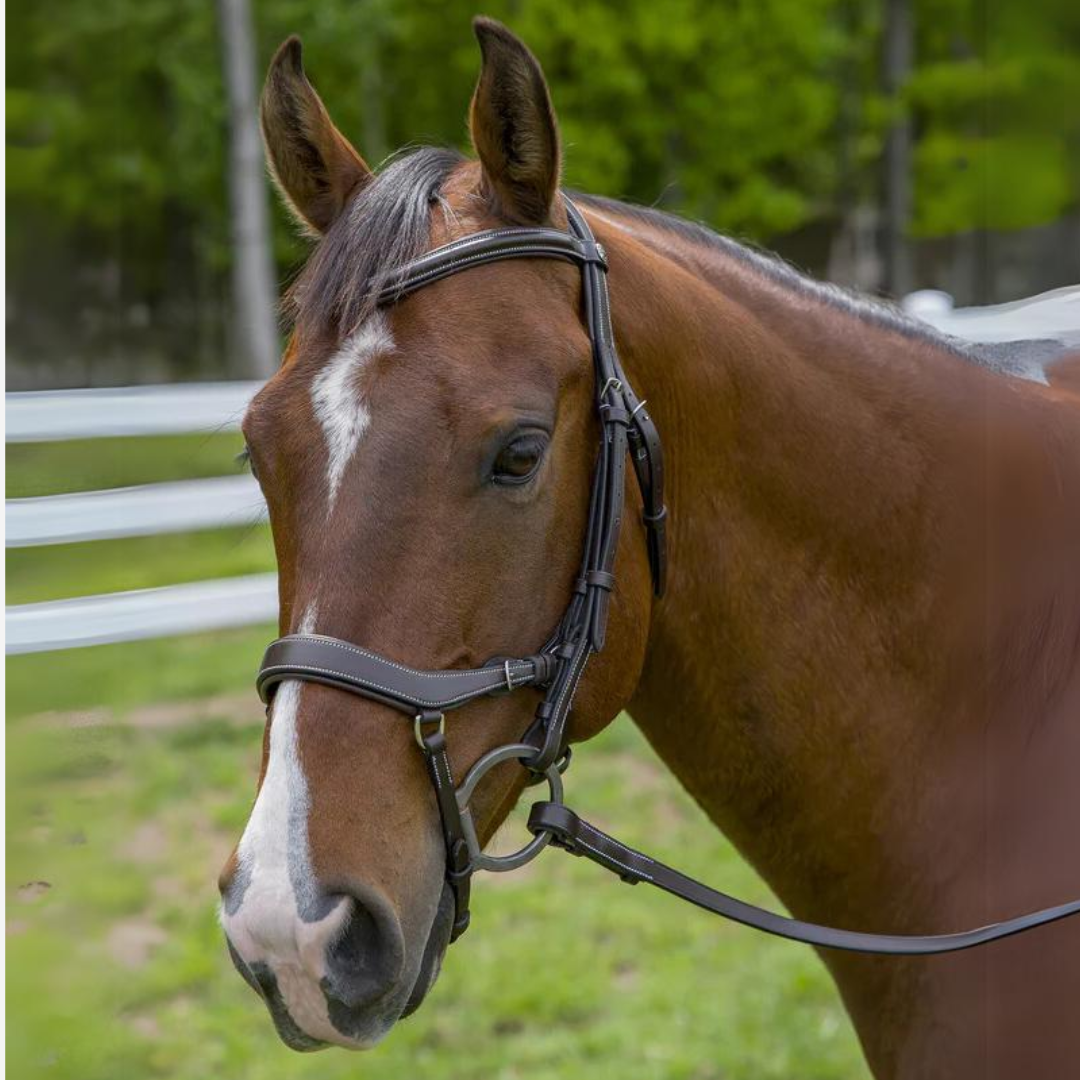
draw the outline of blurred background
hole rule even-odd
[[[170,384],[138,392],[17,394],[7,397],[8,663],[8,1065],[18,1077],[380,1077],[865,1078],[856,1040],[816,956],[627,889],[571,859],[541,859],[519,874],[477,882],[474,932],[454,951],[430,1001],[374,1054],[298,1056],[279,1045],[263,1008],[229,967],[216,919],[215,875],[242,828],[255,790],[262,718],[250,683],[264,643],[274,634],[273,551],[256,487],[235,463],[243,402],[277,363],[276,295],[307,253],[268,190],[255,123],[257,89],[273,48],[291,31],[303,36],[308,72],[341,128],[372,164],[406,144],[467,144],[465,113],[479,64],[467,3],[455,0],[127,0],[62,5],[18,0],[7,7],[7,390],[18,392]],[[1080,281],[1080,10],[1073,0],[621,0],[500,0],[481,8],[523,35],[545,66],[562,127],[567,185],[667,208],[778,252],[816,275],[890,297],[941,288],[962,305],[996,304]],[[624,718],[579,759],[571,784],[587,816],[748,900],[774,904],[763,884],[699,814]]]
[[[524,35],[545,66],[562,126],[568,185],[663,207],[775,249],[818,275],[897,296],[919,287],[942,287],[964,305],[1010,300],[1078,280],[1080,256],[1080,8],[1070,0],[768,0],[758,2],[495,0],[482,9]],[[372,164],[408,143],[466,144],[465,112],[477,71],[477,50],[468,25],[477,5],[454,0],[250,0],[250,19],[234,18],[244,0],[107,0],[62,6],[19,0],[8,9],[8,387],[12,389],[266,375],[267,357],[251,355],[249,336],[234,331],[233,277],[238,248],[263,247],[265,288],[287,279],[305,253],[276,204],[268,217],[229,197],[244,170],[263,175],[258,147],[244,146],[229,101],[249,110],[256,90],[229,77],[254,65],[259,81],[274,47],[291,31],[303,35],[309,72],[340,126]]]

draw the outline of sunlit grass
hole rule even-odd
[[[215,919],[215,877],[249,810],[259,755],[260,729],[255,709],[238,722],[235,715],[186,722],[179,712],[169,723],[140,712],[130,722],[71,728],[57,722],[19,723],[9,731],[8,1063],[13,1075],[78,1080],[137,1078],[383,1078],[575,1077],[840,1080],[865,1077],[853,1036],[823,968],[810,951],[724,923],[641,886],[630,889],[587,863],[548,851],[529,873],[476,882],[473,930],[450,952],[442,978],[422,1010],[363,1060],[342,1051],[299,1057],[278,1044],[262,1005],[230,968]],[[688,869],[753,900],[769,902],[767,890],[678,789],[625,719],[578,758],[568,781],[576,802],[628,840],[656,847]]]
[[[7,555],[7,603],[12,604],[158,586],[270,571],[276,567],[268,526],[249,527],[8,550]]]
[[[239,431],[222,433],[161,436],[151,438],[121,437],[42,443],[8,444],[6,448],[6,496],[10,498],[128,486],[147,483],[223,475],[238,471],[235,458],[244,444]]]
[[[267,625],[204,634],[11,657],[7,658],[7,719],[50,710],[87,711],[103,707],[125,709],[158,701],[173,701],[253,691],[255,673],[266,644],[276,635],[277,626]]]

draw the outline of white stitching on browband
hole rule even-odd
[[[354,686],[362,686],[367,689],[378,690],[390,695],[396,700],[411,705],[415,703],[427,706],[449,707],[489,693],[499,687],[499,682],[474,689],[454,697],[429,699],[418,697],[408,697],[399,690],[366,680],[362,683],[352,674],[310,664],[281,664],[264,668],[262,674],[281,672],[286,674],[293,673],[292,677],[301,678],[296,672],[312,672],[335,676]],[[263,678],[260,685],[265,685],[269,679]],[[498,674],[500,669],[493,669]]]
[[[410,668],[358,647],[336,639],[304,634],[289,635],[294,640],[298,639],[341,649],[387,665],[405,673],[428,678],[456,678],[473,676],[490,670],[486,668],[472,669],[464,671],[434,672]],[[535,672],[535,662],[527,659],[507,661],[518,668],[513,675],[531,674],[527,671],[521,671],[522,667],[532,665]],[[500,668],[492,668],[491,671],[500,672]]]
[[[524,240],[528,237],[534,240],[543,240],[553,243],[559,242],[558,238],[563,238],[568,245],[580,246],[581,242],[577,237],[559,230],[541,228],[529,230],[512,228],[500,230],[491,230],[473,234],[451,241],[432,250],[403,265],[396,273],[402,277],[410,266],[422,265],[426,261],[448,252],[482,246],[488,242],[506,236],[517,236]]]
[[[391,296],[409,291],[416,291],[411,287],[429,283],[428,279],[434,274],[436,280],[443,276],[448,276],[459,268],[468,266],[478,260],[483,264],[487,252],[479,252],[432,266],[426,269],[421,268],[414,277],[404,273],[400,279],[393,279],[377,294]],[[553,257],[564,258],[568,261],[584,261],[583,253],[576,249],[555,247],[543,248],[533,245],[516,245],[500,249],[500,258],[509,258],[521,252],[526,252]]]
[[[565,233],[558,229],[540,228],[510,228],[494,230],[487,230],[458,238],[436,248],[418,257],[414,262],[419,262],[424,259],[455,248],[484,242],[488,240],[509,235],[539,237],[552,237],[557,235],[571,241],[578,241],[571,233]]]

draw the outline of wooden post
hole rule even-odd
[[[884,160],[884,202],[882,228],[882,241],[885,288],[892,295],[899,298],[914,288],[913,268],[908,233],[911,211],[912,137],[910,120],[905,111],[901,113],[899,100],[912,67],[914,18],[910,0],[886,0],[885,6],[883,75],[884,89],[890,104],[896,111],[886,137]]]
[[[232,242],[232,317],[230,329],[230,348],[239,361],[231,373],[256,378],[269,378],[278,367],[280,349],[276,315],[276,293],[262,148],[257,119],[254,36],[249,0],[218,0],[222,42],[222,59],[229,114],[228,172]]]

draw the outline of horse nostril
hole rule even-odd
[[[404,941],[398,920],[386,902],[374,896],[362,899],[352,896],[347,898],[350,909],[340,931],[327,946],[325,954],[325,976],[322,986],[327,995],[351,1009],[356,1009],[374,1002],[396,988],[404,965]]]

